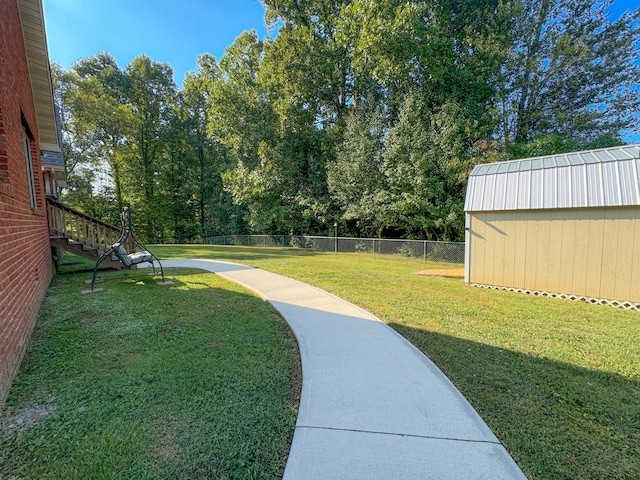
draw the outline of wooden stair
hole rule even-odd
[[[121,229],[84,214],[53,199],[47,197],[47,210],[49,226],[50,242],[57,263],[61,256],[58,252],[67,251],[91,260],[95,262],[112,245],[118,241],[121,233]],[[101,263],[107,267],[120,270],[124,267],[114,254]],[[133,248],[133,245],[127,245],[127,248]]]
[[[78,242],[72,241],[68,238],[59,236],[50,236],[50,241],[51,247],[60,251],[66,251],[83,257],[95,262],[97,261],[104,251]],[[109,268],[118,269],[122,269],[122,265],[114,254],[109,258],[103,260],[101,264]]]

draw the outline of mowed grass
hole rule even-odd
[[[530,479],[640,479],[640,312],[467,286],[460,280],[415,276],[413,272],[427,268],[443,266],[397,256],[384,257],[367,254],[325,254],[289,248],[260,248],[186,245],[154,247],[161,258],[208,258],[241,262],[292,277],[327,290],[372,312],[407,338],[437,364],[462,392],[493,430]]]
[[[55,276],[45,300],[28,351],[4,408],[0,455],[0,479],[271,479],[280,477],[297,414],[295,382],[299,366],[296,346],[283,319],[261,299],[238,286],[212,274],[186,269],[167,269],[167,275],[175,282],[175,286],[158,286],[146,270],[101,273],[103,292],[81,296],[88,273]],[[14,429],[15,415],[40,409],[49,411],[48,415],[32,418],[33,424]]]

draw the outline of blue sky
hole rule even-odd
[[[264,9],[259,0],[43,0],[49,53],[50,59],[67,69],[77,60],[94,55],[102,51],[110,51],[122,69],[137,56],[144,53],[156,61],[169,63],[173,68],[176,83],[181,86],[186,72],[195,69],[197,56],[205,52],[211,53],[218,59],[223,55],[224,51],[243,31],[255,29],[261,39],[268,34],[264,22]]]

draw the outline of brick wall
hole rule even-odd
[[[6,399],[12,380],[18,369],[33,329],[38,312],[52,276],[52,265],[46,215],[46,206],[43,188],[37,125],[17,4],[16,0],[1,0],[0,5],[0,16],[2,23],[0,30],[0,405]],[[35,208],[31,207],[26,161],[24,151],[24,131],[31,136],[30,140],[37,204]]]

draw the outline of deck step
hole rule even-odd
[[[47,213],[50,236],[50,243],[54,250],[54,257],[59,257],[55,250],[68,251],[96,262],[107,248],[118,240],[122,233],[122,229],[67,206],[52,198],[47,197]],[[102,260],[102,264],[112,268],[122,269],[123,265],[115,256]]]
[[[50,245],[55,248],[73,253],[95,262],[99,259],[103,252],[93,247],[77,242],[70,241],[68,238],[59,236],[54,236],[50,237]],[[103,260],[101,264],[109,268],[121,270],[123,267],[122,263],[112,254],[110,257]]]

